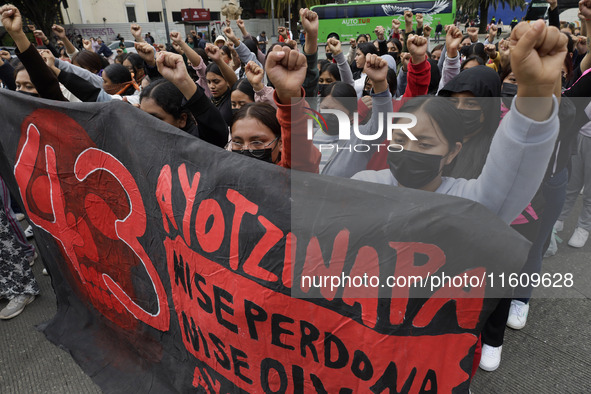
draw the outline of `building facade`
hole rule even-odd
[[[67,0],[67,10],[62,2],[62,13],[65,24],[94,24],[133,23],[163,22],[163,0]],[[209,9],[212,20],[219,20],[221,8],[227,2],[219,0],[165,0],[166,12],[169,23],[182,21],[181,9]]]

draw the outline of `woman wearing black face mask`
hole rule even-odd
[[[231,141],[227,144],[232,151],[238,153],[264,161],[276,164],[280,162],[282,149],[281,128],[277,119],[274,108],[268,104],[264,103],[251,103],[243,106],[234,114],[231,132]]]
[[[501,87],[500,78],[494,70],[485,66],[477,66],[464,71],[455,77],[438,92],[440,96],[453,98],[456,103],[462,122],[456,126],[461,129],[464,135],[462,141],[464,146],[455,163],[444,170],[444,175],[458,178],[473,179],[479,176],[485,163],[491,142],[500,120],[500,103],[499,99]]]
[[[303,98],[304,94],[302,86],[306,77],[306,56],[288,47],[283,47],[268,52],[265,69],[270,82],[275,86],[275,91],[273,96],[277,109],[266,103],[257,103],[244,105],[235,115],[231,129],[231,141],[227,146],[233,151],[257,159],[273,163],[286,168],[296,168],[300,170],[311,172],[318,172],[318,165],[320,161],[320,154],[306,137],[307,118],[303,115],[307,106]],[[297,156],[292,159],[291,149],[292,145],[298,148]]]

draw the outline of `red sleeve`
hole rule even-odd
[[[418,64],[413,64],[411,59],[408,65],[407,82],[406,89],[404,93],[404,97],[408,98],[427,95],[431,77],[431,66],[426,57],[424,61]]]
[[[307,140],[307,120],[305,107],[307,105],[304,99],[305,93],[302,87],[302,96],[300,100],[294,104],[290,105],[281,104],[278,99],[276,91],[273,94],[273,98],[277,106],[277,118],[281,127],[282,150],[281,159],[279,165],[285,168],[291,168],[308,172],[318,173],[321,154],[313,144],[312,140]],[[296,147],[296,156],[292,158],[292,147]],[[292,112],[295,117],[292,122]]]

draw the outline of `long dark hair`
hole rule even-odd
[[[248,79],[244,78],[239,80],[232,86],[232,92],[236,90],[237,90],[247,95],[254,103],[255,99],[255,93],[253,88]]]
[[[117,84],[130,82],[133,80],[130,71],[124,66],[118,63],[114,63],[105,68],[103,71],[112,82],[112,83]],[[120,96],[131,95],[135,92],[135,87],[131,84]]]
[[[463,121],[456,107],[450,100],[436,96],[420,96],[409,100],[402,106],[399,112],[414,113],[421,112],[429,116],[432,123],[437,126],[447,141],[450,150],[454,149],[457,142],[462,142],[463,136],[463,132],[456,126]],[[424,119],[418,119],[419,123]]]
[[[94,52],[89,51],[85,50],[80,51],[73,57],[72,62],[89,71],[93,73],[97,73],[103,68],[102,65],[101,56]]]
[[[177,121],[183,113],[187,113],[187,121],[186,126],[182,129],[186,131],[193,123],[189,111],[183,107],[183,102],[184,96],[178,88],[171,82],[162,78],[151,83],[147,87],[143,89],[140,95],[140,103],[145,99],[150,98],[167,113],[173,116]]]
[[[357,95],[355,89],[350,85],[344,82],[332,82],[326,89],[326,97],[330,96],[338,102],[349,111],[349,115],[357,111]]]

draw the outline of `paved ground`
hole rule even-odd
[[[472,384],[472,393],[591,393],[591,285],[591,260],[591,240],[582,250],[569,247],[565,245],[576,224],[576,217],[572,214],[561,234],[565,239],[556,256],[545,259],[544,268],[545,272],[572,272],[575,278],[575,286],[570,293],[574,298],[533,299],[531,303],[530,318],[526,327],[520,331],[507,330],[500,368],[494,372],[478,371]],[[100,389],[80,369],[67,352],[52,345],[35,327],[50,319],[56,311],[55,299],[48,276],[42,276],[42,263],[39,259],[33,268],[41,289],[41,295],[19,316],[9,321],[0,321],[0,393],[6,394],[13,393],[100,393]],[[579,200],[577,211],[581,209]],[[2,301],[0,308],[6,304]]]

